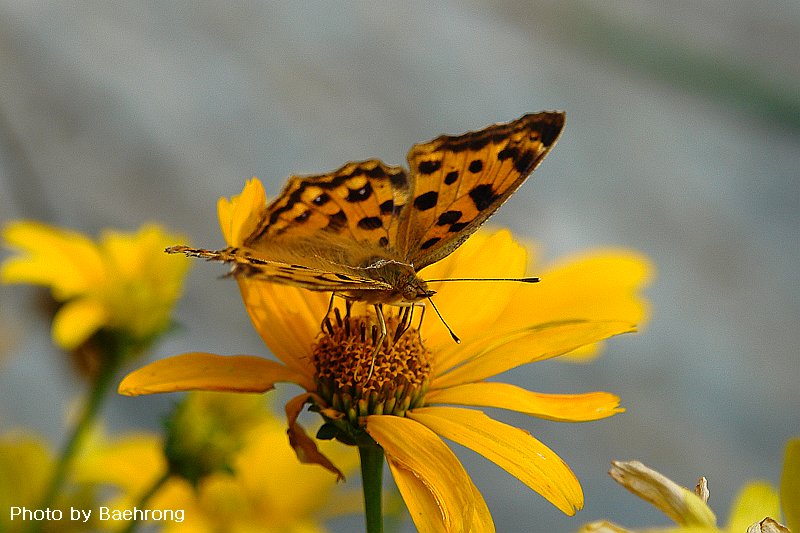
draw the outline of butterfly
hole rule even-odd
[[[539,165],[561,135],[566,116],[560,111],[527,114],[514,121],[455,136],[447,135],[412,146],[407,156],[409,171],[374,159],[347,163],[336,171],[318,175],[290,177],[281,194],[267,205],[255,230],[239,246],[216,251],[179,246],[168,248],[168,252],[232,263],[232,275],[291,285],[314,291],[331,291],[331,308],[334,294],[349,302],[362,301],[374,306],[380,329],[375,348],[376,353],[388,333],[381,305],[400,305],[412,309],[415,304],[436,294],[417,273],[453,252],[493,214]],[[402,332],[411,321],[405,313]]]

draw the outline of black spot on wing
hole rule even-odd
[[[326,193],[323,192],[312,200],[312,203],[316,206],[321,206],[325,204],[330,200],[330,196]]]
[[[559,117],[558,121],[548,121],[546,125],[541,128],[541,142],[548,147],[554,143],[563,128],[563,117]]]
[[[444,181],[445,185],[450,185],[455,182],[458,178],[458,171],[455,170],[450,172],[445,176]]]
[[[420,211],[424,211],[428,210],[432,208],[437,204],[438,198],[438,192],[434,191],[430,191],[420,195],[415,198],[414,203],[414,207]]]
[[[462,231],[469,223],[469,221],[465,222],[458,222],[453,224],[449,227],[448,231],[452,233],[456,233]]]
[[[336,213],[330,216],[328,225],[325,228],[325,230],[334,232],[338,232],[342,230],[347,224],[347,217],[344,212],[341,210]]]
[[[370,183],[366,182],[363,186],[357,189],[348,189],[348,194],[346,198],[347,201],[352,203],[357,202],[361,202],[367,200],[371,196],[373,191]]]
[[[389,239],[385,236],[384,236],[379,239],[379,245],[384,248],[386,248],[389,244]]]
[[[407,176],[405,172],[400,172],[395,174],[390,175],[389,179],[393,187],[399,189],[403,189],[407,188],[408,184],[408,180]]]
[[[421,249],[425,249],[429,248],[434,245],[442,239],[439,237],[436,237],[429,239],[423,243],[422,242]]]
[[[382,227],[382,221],[380,217],[373,216],[371,217],[365,217],[359,220],[357,224],[358,227],[365,230],[372,230],[377,229]]]
[[[476,173],[480,172],[483,168],[483,163],[484,162],[479,159],[475,159],[469,164],[468,169],[471,173]]]
[[[420,174],[431,174],[440,169],[442,164],[440,160],[421,161],[418,166],[418,170]]]
[[[380,204],[380,210],[381,214],[385,215],[390,214],[394,211],[394,203],[392,199],[389,199]]]
[[[370,169],[366,172],[367,175],[373,178],[381,178],[386,176],[386,172],[384,170],[381,165],[376,165],[374,168]]]
[[[498,160],[503,161],[507,159],[512,158],[512,159],[517,157],[518,151],[516,148],[507,146],[499,152],[497,156]]]
[[[439,216],[437,221],[437,225],[442,226],[452,224],[456,222],[461,218],[463,213],[460,211],[455,210],[451,210],[443,213]]]
[[[519,158],[514,161],[514,166],[516,170],[522,174],[529,172],[534,161],[535,157],[533,151],[525,151]]]
[[[497,198],[490,184],[481,184],[470,190],[469,195],[478,211],[482,211],[490,206]]]
[[[301,223],[306,221],[310,216],[311,212],[312,211],[308,210],[302,213],[294,218],[295,222]]]

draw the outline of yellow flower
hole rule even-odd
[[[619,483],[633,493],[657,507],[676,523],[678,527],[658,528],[649,528],[637,531],[656,533],[757,533],[783,533],[800,530],[800,438],[794,438],[787,445],[781,482],[780,493],[767,482],[757,481],[745,485],[739,492],[733,504],[726,528],[722,528],[716,525],[716,516],[707,504],[709,496],[705,478],[701,478],[695,490],[684,488],[657,472],[637,461],[625,462],[614,462],[610,474]],[[581,529],[579,533],[633,533],[629,530],[605,520],[588,524]],[[782,509],[788,528],[779,523]]]
[[[131,234],[108,230],[104,232],[97,243],[79,233],[32,221],[13,221],[2,230],[2,237],[8,247],[17,250],[19,254],[6,259],[0,268],[0,280],[4,283],[27,283],[49,287],[55,300],[63,302],[54,319],[52,329],[54,343],[67,350],[75,349],[102,328],[121,332],[136,341],[146,341],[164,330],[169,324],[171,311],[182,289],[183,281],[189,262],[165,257],[163,249],[180,237],[165,232],[156,225],[145,225],[138,232]]]
[[[51,450],[39,436],[20,433],[10,433],[0,437],[0,508],[4,509],[0,516],[0,531],[27,531],[38,522],[42,523],[42,532],[96,531],[107,529],[109,524],[98,519],[97,510],[100,505],[105,505],[98,497],[97,483],[115,483],[124,479],[123,487],[130,487],[129,477],[114,475],[126,463],[130,471],[142,466],[132,462],[141,455],[129,453],[138,436],[112,443],[96,431],[94,440],[104,442],[104,450],[93,447],[84,451],[82,460],[94,464],[103,464],[97,471],[101,474],[93,479],[74,475],[70,476],[69,482],[58,494],[54,502],[45,508],[39,507],[42,495],[56,465],[56,461]],[[87,512],[78,519],[71,513],[71,509]]]
[[[75,465],[75,477],[84,482],[109,485],[120,490],[118,496],[106,504],[111,510],[146,509],[163,512],[151,523],[164,532],[187,532],[243,531],[310,533],[326,531],[319,523],[325,518],[359,510],[340,505],[335,508],[330,505],[335,479],[323,470],[298,463],[291,449],[285,445],[286,429],[270,411],[261,397],[216,393],[193,393],[185,398],[171,422],[166,443],[155,435],[138,434],[116,439],[93,439]],[[328,443],[326,450],[348,471],[357,465],[357,457],[348,449]],[[208,468],[199,476],[183,476],[191,456],[205,467],[216,461],[219,468]],[[155,482],[169,470],[170,475],[143,507],[140,499]],[[172,467],[176,448],[183,454]],[[114,525],[120,529],[128,523],[121,521]],[[165,446],[172,459],[165,457]]]
[[[120,393],[134,395],[197,389],[257,392],[271,390],[276,382],[294,382],[306,390],[286,404],[290,441],[301,460],[317,463],[338,472],[295,421],[306,402],[326,420],[317,436],[357,444],[374,439],[383,449],[397,485],[419,531],[493,531],[493,524],[485,502],[458,459],[440,437],[462,444],[498,464],[569,515],[584,505],[581,487],[571,470],[553,451],[525,431],[494,420],[480,411],[452,405],[505,408],[556,421],[585,421],[601,419],[622,411],[617,396],[603,392],[564,395],[532,392],[513,385],[485,380],[517,366],[558,356],[635,328],[646,316],[646,307],[636,293],[650,276],[648,262],[638,254],[620,250],[595,252],[537,272],[544,282],[534,285],[515,283],[433,283],[436,304],[449,325],[463,337],[462,345],[455,345],[443,325],[428,314],[420,332],[412,327],[396,340],[383,345],[373,360],[373,340],[378,335],[375,319],[363,305],[354,305],[350,314],[337,306],[320,333],[320,322],[325,315],[330,295],[241,278],[237,280],[248,312],[259,334],[280,363],[253,356],[224,356],[195,352],[155,362],[128,375],[119,386]],[[526,251],[505,231],[477,233],[453,254],[423,271],[428,280],[455,277],[524,277],[528,260]],[[228,244],[237,247],[258,223],[266,201],[261,183],[252,179],[237,198],[220,200],[218,208],[222,230]],[[389,339],[394,338],[399,319],[392,311],[388,315]]]

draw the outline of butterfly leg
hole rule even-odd
[[[404,306],[402,311],[400,315],[400,321],[395,331],[393,339],[393,343],[396,343],[409,328],[411,324],[413,317],[413,311],[414,305],[413,303],[410,305]]]
[[[375,341],[370,367],[367,378],[367,381],[371,379],[374,369],[375,362],[377,355],[381,348],[387,336],[387,328],[381,304],[375,304],[374,307],[379,325],[379,331]]]
[[[329,331],[331,328],[329,320],[330,314],[334,307],[334,301],[335,293],[331,293],[331,295],[326,313],[324,315],[321,324],[321,330],[324,332],[326,329],[327,324]]]
[[[419,324],[417,328],[418,335],[420,343],[422,343],[421,330],[422,325],[426,309],[424,302],[420,302],[421,312],[419,322]]]

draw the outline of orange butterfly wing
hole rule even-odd
[[[407,157],[412,176],[410,198],[400,216],[397,246],[406,259],[418,271],[450,254],[484,223],[533,172],[557,141],[565,123],[565,114],[561,112],[543,112],[524,116],[512,122],[490,126],[481,130],[456,136],[441,136],[429,142],[413,146]]]
[[[396,215],[407,201],[409,184],[406,172],[400,167],[389,167],[376,159],[359,162],[352,162],[331,173],[311,176],[292,176],[282,192],[266,209],[257,230],[244,243],[251,248],[268,247],[275,242],[289,245],[293,242],[319,238],[329,241],[338,236],[348,240],[384,248],[396,240]]]

